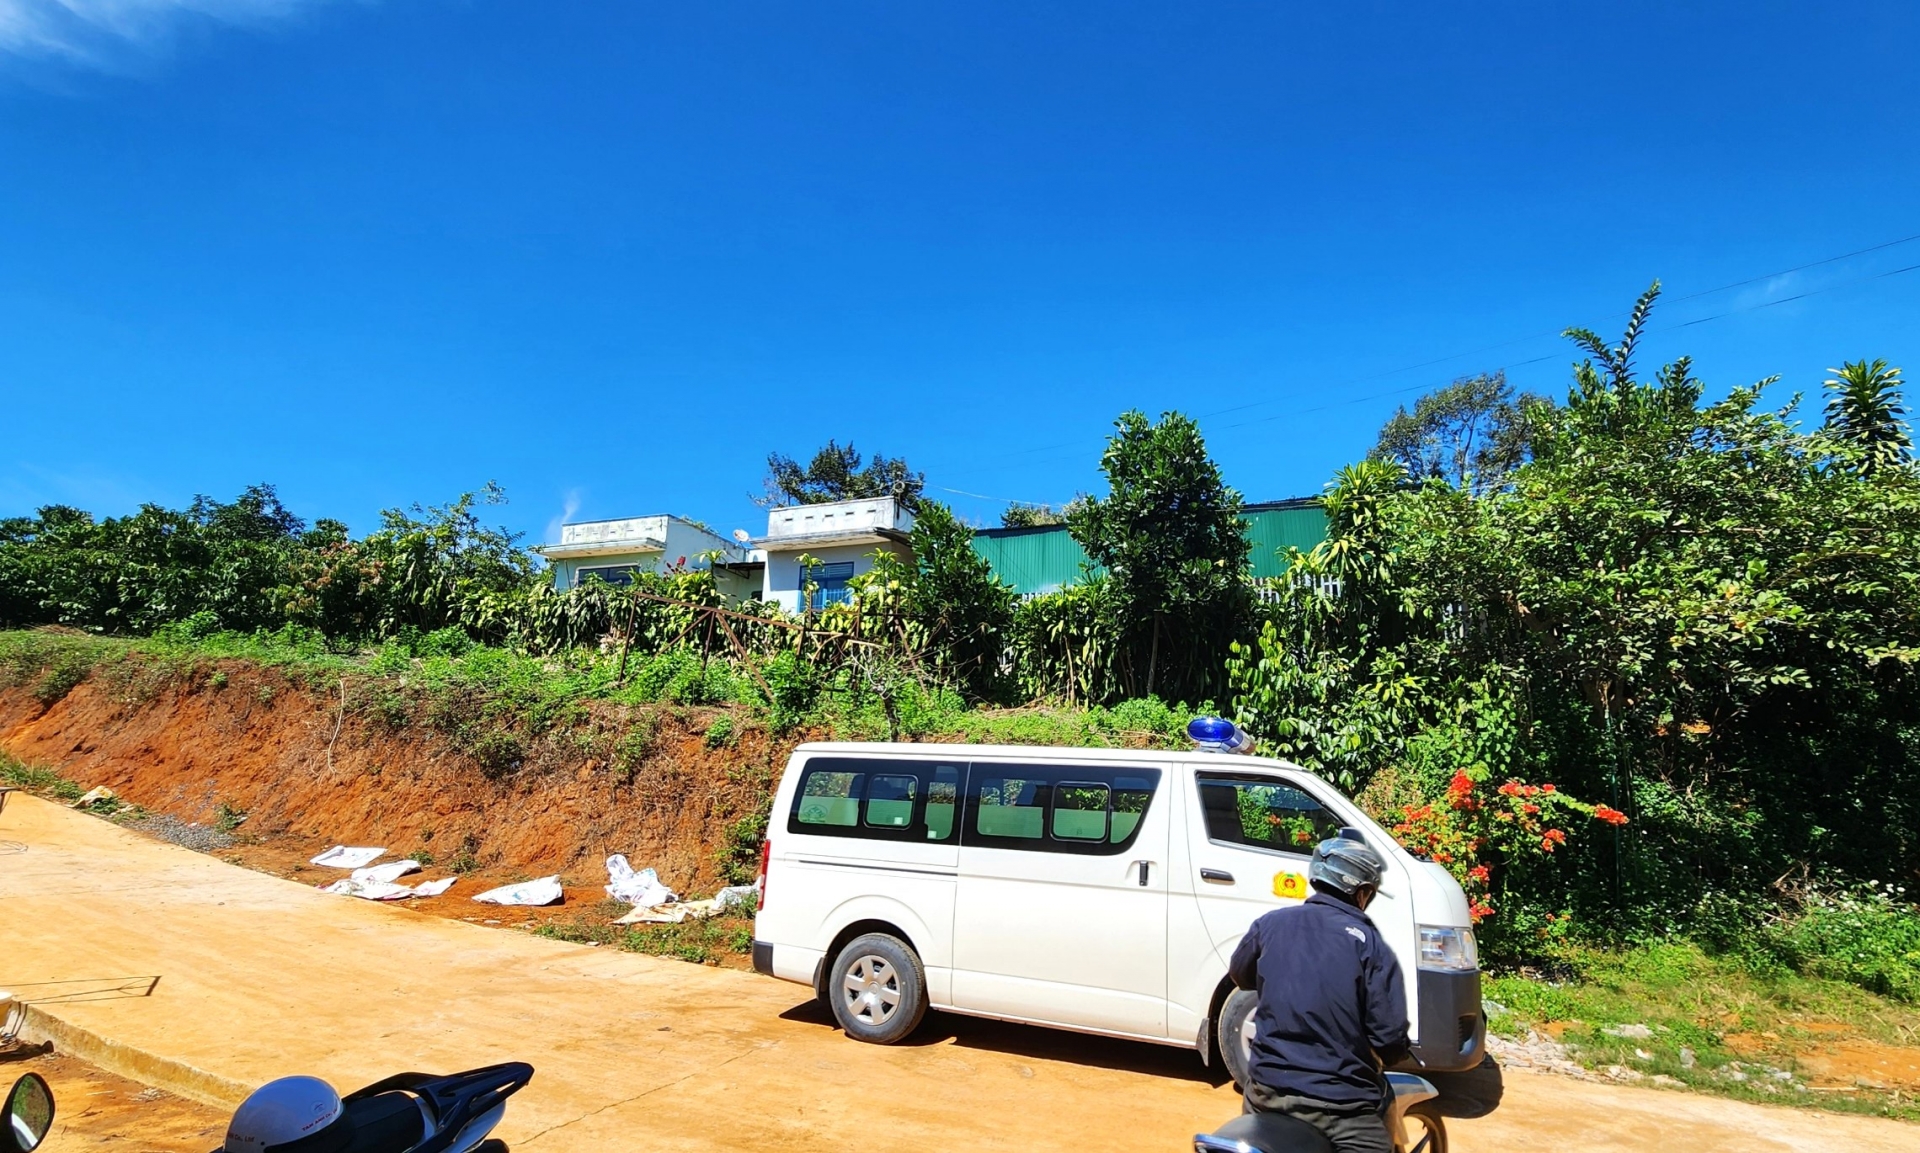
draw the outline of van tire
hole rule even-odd
[[[922,1021],[928,1005],[923,967],[915,951],[899,938],[883,933],[870,933],[853,939],[837,955],[828,974],[827,991],[835,1018],[849,1037],[876,1044],[893,1044],[908,1037]]]
[[[1248,1055],[1242,1040],[1242,1031],[1257,1005],[1258,997],[1253,990],[1235,989],[1223,1000],[1215,1025],[1216,1044],[1224,1066],[1236,1086],[1244,1093],[1248,1082]]]

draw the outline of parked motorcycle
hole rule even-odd
[[[53,1095],[45,1079],[38,1074],[29,1072],[14,1083],[5,1100],[4,1126],[0,1128],[0,1153],[32,1153],[43,1141],[51,1129],[55,1108]]]
[[[504,1116],[506,1099],[530,1082],[534,1069],[527,1063],[509,1062],[442,1077],[402,1072],[340,1098],[325,1082],[313,1077],[284,1077],[259,1088],[237,1109],[219,1153],[275,1153],[279,1150],[326,1150],[330,1153],[508,1153],[506,1144],[489,1136]]]
[[[1197,1134],[1194,1139],[1194,1153],[1334,1153],[1334,1146],[1324,1133],[1304,1120],[1279,1113],[1249,1113],[1236,1117],[1209,1134]],[[1395,1153],[1447,1153],[1448,1145],[1444,1119],[1430,1104],[1438,1094],[1434,1086],[1422,1077],[1407,1073],[1389,1072],[1385,1074],[1392,1095],[1386,1120]]]

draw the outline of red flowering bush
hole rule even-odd
[[[1535,785],[1511,779],[1490,790],[1485,787],[1486,770],[1456,770],[1441,798],[1422,804],[1400,806],[1400,818],[1391,831],[1407,849],[1447,867],[1467,894],[1471,916],[1477,922],[1493,914],[1494,869],[1529,856],[1549,854],[1567,843],[1566,827],[1577,818],[1589,818],[1611,825],[1626,824],[1627,815],[1606,805],[1592,805],[1568,796],[1550,783]]]

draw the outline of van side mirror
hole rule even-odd
[[[1342,826],[1338,833],[1338,838],[1365,844],[1365,837],[1358,828],[1350,826]]]
[[[0,1153],[32,1153],[43,1141],[51,1129],[55,1111],[53,1095],[45,1079],[37,1073],[28,1072],[15,1082],[5,1101],[4,1128],[0,1128]]]

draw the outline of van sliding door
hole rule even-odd
[[[1166,959],[1167,869],[1170,826],[1165,788],[1169,773],[1152,766],[1030,764],[976,761],[970,765],[964,806],[954,929],[953,1004],[963,1012],[1156,1038],[1166,1037]]]

